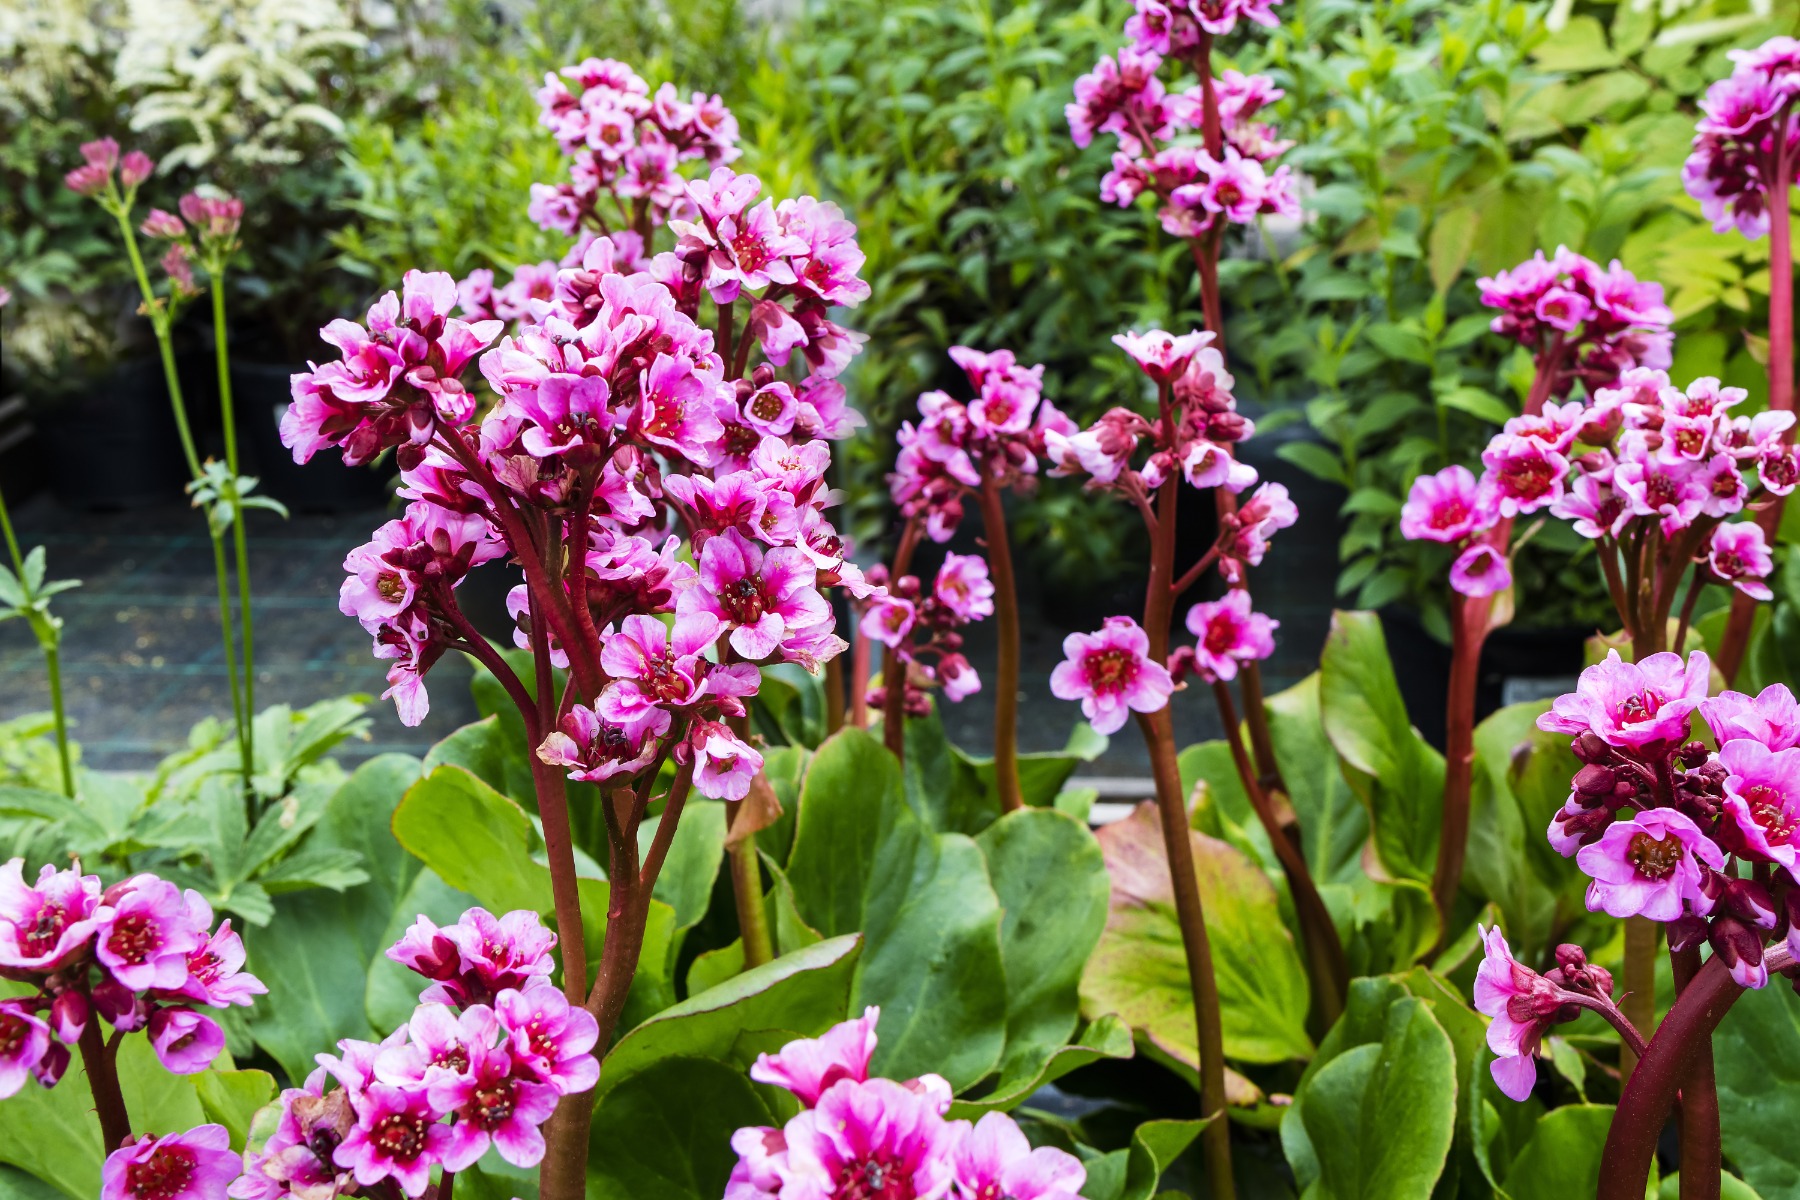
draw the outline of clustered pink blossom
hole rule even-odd
[[[134,150],[122,155],[117,141],[109,137],[82,144],[79,149],[85,163],[65,174],[65,186],[81,195],[100,199],[109,206],[121,203],[121,191],[127,198],[154,173],[155,163],[143,151]]]
[[[1784,936],[1800,949],[1800,909],[1794,888],[1800,841],[1800,709],[1786,686],[1774,685],[1755,698],[1731,691],[1707,698],[1711,665],[1705,653],[1657,653],[1633,665],[1613,654],[1582,673],[1576,692],[1561,696],[1538,721],[1540,729],[1570,735],[1582,766],[1548,831],[1550,843],[1589,875],[1588,908],[1618,917],[1639,916],[1667,924],[1670,945],[1678,950],[1708,941],[1741,986],[1760,987],[1768,980],[1762,952],[1767,937]],[[1781,904],[1770,886],[1739,872],[1740,863],[1782,873]],[[1694,714],[1706,720],[1718,749],[1688,737]]]
[[[979,556],[948,553],[928,593],[918,576],[908,575],[890,583],[885,566],[878,566],[869,573],[870,582],[886,590],[865,600],[858,628],[861,635],[894,651],[905,672],[904,711],[910,716],[927,716],[931,707],[923,685],[940,685],[949,701],[960,701],[980,690],[980,677],[961,651],[964,639],[957,629],[995,614],[995,592],[986,561]],[[869,689],[867,702],[879,709],[886,701],[886,685]]]
[[[963,520],[966,494],[993,481],[996,486],[1025,490],[1034,483],[1039,459],[1052,438],[1073,434],[1077,427],[1042,394],[1043,366],[1022,367],[1010,350],[980,351],[957,345],[949,355],[964,372],[976,397],[966,404],[939,390],[923,394],[918,401],[919,420],[903,422],[898,435],[900,450],[888,483],[895,503],[905,518],[921,520],[926,533],[936,542],[948,541]]]
[[[943,1118],[953,1099],[947,1082],[934,1074],[904,1082],[869,1076],[880,1009],[869,1007],[861,1018],[844,1022],[819,1038],[790,1042],[776,1055],[761,1054],[749,1072],[755,1081],[788,1089],[804,1108],[781,1128],[751,1127],[738,1130],[731,1142],[739,1157],[726,1189],[725,1200],[775,1200],[779,1197],[854,1200],[905,1196],[920,1200],[1077,1200],[1087,1177],[1077,1158],[1053,1147],[1033,1148],[1011,1117],[994,1111],[975,1123]]]
[[[0,1099],[17,1093],[29,1075],[47,1089],[59,1081],[89,1021],[101,1016],[119,1033],[144,1030],[162,1066],[179,1075],[204,1071],[225,1047],[221,1026],[194,1007],[248,1006],[267,988],[243,970],[245,951],[229,920],[212,929],[213,913],[204,897],[149,874],[140,874],[103,889],[99,877],[45,865],[33,884],[25,881],[23,859],[15,858],[0,867],[0,976],[35,986],[35,994],[0,1002]]]
[[[442,929],[422,916],[387,956],[432,981],[410,1020],[379,1043],[340,1040],[337,1054],[318,1054],[319,1067],[298,1087],[283,1091],[272,1131],[246,1148],[228,1193],[235,1200],[327,1200],[340,1195],[425,1195],[434,1166],[455,1173],[474,1165],[490,1148],[513,1167],[535,1167],[547,1151],[541,1128],[562,1096],[591,1089],[598,1080],[598,1022],[550,983],[556,937],[528,910],[494,916],[477,907]]]
[[[1531,1094],[1536,1078],[1536,1063],[1543,1036],[1551,1026],[1576,1019],[1590,997],[1610,1005],[1613,979],[1605,969],[1589,963],[1581,947],[1565,943],[1556,950],[1557,966],[1542,975],[1516,961],[1500,929],[1480,927],[1485,951],[1474,985],[1475,1008],[1491,1018],[1486,1040],[1496,1056],[1489,1069],[1502,1094],[1522,1103]]]
[[[227,1200],[228,1189],[239,1174],[239,1158],[230,1149],[230,1134],[222,1124],[205,1124],[182,1133],[140,1138],[110,1153],[103,1164],[100,1200]]]
[[[1733,50],[1729,55],[1735,65],[1730,76],[1711,85],[1701,103],[1702,115],[1682,176],[1688,193],[1700,202],[1704,214],[1721,234],[1735,228],[1746,237],[1759,238],[1769,230],[1769,206],[1786,201],[1778,190],[1790,189],[1800,168],[1800,130],[1792,119],[1794,96],[1800,92],[1800,40],[1780,35],[1754,50]]]
[[[1632,368],[1666,369],[1671,363],[1673,315],[1663,302],[1662,285],[1639,280],[1616,261],[1606,268],[1562,246],[1548,260],[1541,251],[1512,269],[1478,281],[1482,304],[1500,310],[1490,328],[1539,354],[1541,363],[1554,350],[1553,395],[1565,396],[1577,380],[1585,383],[1590,391],[1611,385]]]
[[[1774,567],[1761,527],[1748,520],[1736,520],[1768,495],[1787,495],[1800,479],[1800,461],[1783,437],[1795,422],[1792,413],[1766,412],[1753,417],[1733,417],[1729,410],[1745,398],[1744,389],[1725,387],[1712,377],[1697,379],[1684,390],[1672,386],[1663,371],[1640,367],[1623,372],[1614,386],[1598,388],[1590,402],[1547,403],[1540,415],[1512,418],[1483,451],[1480,479],[1459,465],[1416,478],[1400,518],[1405,537],[1443,542],[1461,550],[1451,573],[1452,586],[1467,596],[1486,596],[1511,584],[1506,548],[1492,543],[1502,520],[1543,512],[1570,521],[1576,532],[1610,547],[1653,535],[1661,546],[1684,547],[1708,581],[1728,584],[1760,600],[1771,597],[1765,580]]]

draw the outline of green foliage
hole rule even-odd
[[[596,1108],[591,1131],[586,1194],[606,1200],[635,1200],[650,1196],[672,1200],[713,1200],[722,1194],[736,1160],[729,1138],[739,1127],[772,1125],[775,1117],[739,1067],[707,1058],[665,1058],[611,1090]]]
[[[1772,980],[1770,986],[1743,994],[1727,1014],[1713,1040],[1725,1153],[1738,1168],[1743,1180],[1765,1198],[1800,1194],[1800,1149],[1792,1136],[1796,1114],[1796,1081],[1800,1081],[1800,1001],[1790,988]]]

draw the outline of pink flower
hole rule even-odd
[[[572,1006],[560,990],[553,987],[537,987],[525,992],[503,991],[494,1004],[502,1025],[507,1032],[513,1057],[531,1078],[550,1084],[562,1096],[591,1090],[599,1076],[599,1064],[592,1051],[598,1040],[598,1023],[584,1008]]]
[[[1485,472],[1481,484],[1493,492],[1500,517],[1513,517],[1534,512],[1561,497],[1569,464],[1564,457],[1537,440],[1503,433],[1494,438],[1482,455]]]
[[[1732,740],[1743,738],[1755,740],[1773,751],[1786,750],[1800,743],[1800,707],[1791,691],[1783,684],[1771,684],[1755,697],[1729,690],[1701,702],[1699,710],[1721,748]]]
[[[1490,526],[1495,518],[1484,501],[1474,476],[1465,466],[1453,465],[1431,475],[1419,475],[1413,482],[1407,502],[1402,508],[1400,528],[1403,538],[1450,543],[1457,542]]]
[[[756,774],[763,767],[763,757],[754,749],[736,737],[724,723],[708,722],[699,726],[689,737],[695,758],[693,785],[701,796],[739,802],[744,799]]]
[[[474,1164],[492,1143],[502,1159],[516,1167],[533,1167],[542,1160],[547,1146],[539,1128],[555,1110],[560,1095],[555,1088],[518,1071],[507,1045],[495,1046],[472,1045],[467,1070],[461,1074],[443,1073],[427,1085],[432,1108],[455,1116],[441,1159],[446,1171],[461,1171]]]
[[[1132,332],[1116,335],[1111,339],[1126,352],[1146,375],[1159,384],[1167,384],[1183,374],[1196,355],[1215,339],[1211,332],[1195,331],[1176,336],[1156,328],[1142,335]]]
[[[223,1125],[205,1124],[183,1133],[143,1138],[108,1155],[102,1167],[101,1200],[226,1200],[227,1188],[238,1177],[241,1167],[239,1156],[231,1151],[229,1133]]]
[[[1537,718],[1538,729],[1577,736],[1590,731],[1610,745],[1631,752],[1650,754],[1686,742],[1689,718],[1707,696],[1710,661],[1703,652],[1693,652],[1684,663],[1679,654],[1662,651],[1635,664],[1622,662],[1616,650],[1603,661],[1582,671],[1576,692],[1557,697],[1550,711]]]
[[[516,910],[497,918],[481,907],[467,909],[457,923],[440,928],[422,914],[387,954],[388,958],[435,982],[421,995],[421,1001],[462,1007],[492,1002],[499,993],[509,990],[535,991],[547,986],[555,965],[551,952],[556,943],[556,935],[543,926],[540,916],[529,910]]]
[[[101,884],[98,876],[83,876],[73,869],[59,871],[49,863],[42,867],[35,885],[27,885],[23,878],[24,859],[15,857],[0,867],[0,970],[49,974],[67,965],[83,952],[98,925],[109,913],[100,910]]]
[[[140,233],[149,238],[171,240],[184,238],[187,234],[187,230],[180,218],[164,210],[152,209],[140,226]]]
[[[868,1079],[868,1066],[876,1047],[880,1008],[868,1005],[861,1017],[839,1023],[818,1038],[787,1042],[777,1054],[760,1054],[750,1069],[750,1077],[758,1082],[782,1087],[793,1094],[808,1108],[817,1105],[821,1096],[836,1083],[845,1080],[861,1083]]]
[[[492,1009],[485,1005],[472,1005],[458,1014],[443,1004],[430,1002],[419,1005],[404,1027],[406,1042],[383,1045],[375,1058],[374,1079],[399,1088],[414,1089],[446,1078],[465,1078],[476,1051],[493,1045],[500,1029]]]
[[[1092,634],[1070,634],[1064,641],[1065,660],[1054,668],[1051,679],[1051,692],[1060,699],[1081,701],[1084,714],[1098,732],[1111,734],[1123,726],[1130,710],[1142,713],[1156,712],[1166,705],[1174,685],[1165,666],[1148,658],[1149,639],[1139,625],[1127,616],[1107,617],[1102,629]]]
[[[1249,592],[1233,588],[1219,601],[1198,603],[1190,609],[1185,620],[1188,630],[1197,637],[1196,665],[1208,682],[1235,679],[1240,664],[1267,658],[1274,652],[1273,631],[1280,623],[1264,614],[1252,612]]]
[[[1714,531],[1708,555],[1708,566],[1715,576],[1755,599],[1765,601],[1773,599],[1772,591],[1764,581],[1773,570],[1773,562],[1765,541],[1762,529],[1754,522],[1744,521],[1719,525]]]
[[[1634,453],[1619,465],[1613,476],[1614,485],[1630,512],[1638,516],[1661,517],[1665,534],[1691,524],[1699,515],[1707,500],[1707,492],[1699,484],[1694,465],[1686,462],[1670,463]]]
[[[965,656],[959,653],[942,655],[931,672],[943,688],[946,698],[953,702],[959,702],[980,690],[980,679],[978,674]]]
[[[225,1038],[222,1030],[212,1019],[187,1008],[158,1008],[149,1018],[148,1035],[155,1053],[166,1070],[179,1075],[195,1074],[207,1069],[225,1048]]]
[[[953,1183],[951,1157],[957,1130],[942,1119],[938,1107],[930,1097],[884,1078],[861,1082],[843,1080],[826,1089],[815,1108],[802,1112],[784,1127],[789,1176],[783,1195],[847,1199],[884,1195],[918,1200],[943,1200]]]
[[[952,1157],[958,1196],[966,1200],[1077,1200],[1087,1177],[1079,1158],[1049,1145],[1034,1150],[1014,1120],[1002,1112],[989,1112],[961,1136]]]
[[[420,1196],[429,1184],[431,1168],[439,1163],[452,1135],[450,1129],[440,1123],[424,1089],[406,1090],[376,1081],[351,1099],[358,1120],[332,1155],[334,1163],[351,1171],[358,1184],[366,1189],[391,1177],[407,1195]]]
[[[1800,747],[1774,751],[1759,741],[1743,738],[1724,743],[1719,752],[1719,763],[1729,772],[1724,782],[1723,810],[1735,828],[1734,849],[1757,860],[1778,862],[1792,874],[1800,869],[1800,773]]]
[[[1450,568],[1449,580],[1452,588],[1461,594],[1473,598],[1482,598],[1493,595],[1511,586],[1513,581],[1508,560],[1489,543],[1479,542],[1469,546],[1459,555]]]
[[[979,556],[948,553],[934,581],[934,595],[960,622],[969,623],[991,616],[995,610],[994,602],[995,588],[989,577],[988,564]]]
[[[1724,868],[1723,854],[1690,818],[1672,809],[1655,808],[1609,824],[1599,840],[1578,850],[1575,861],[1591,878],[1586,900],[1588,909],[1621,918],[1640,915],[1661,923],[1675,920],[1684,910],[1684,903],[1702,916],[1712,910],[1712,901],[1702,888],[1702,864],[1716,871]]]
[[[1484,958],[1478,970],[1474,988],[1475,1009],[1491,1018],[1487,1035],[1489,1047],[1497,1056],[1489,1068],[1495,1083],[1508,1098],[1522,1102],[1529,1097],[1536,1079],[1535,1059],[1550,1015],[1562,1006],[1553,983],[1516,961],[1499,927],[1481,929],[1484,943]]]
[[[535,752],[542,762],[571,768],[568,776],[573,780],[598,783],[619,776],[635,776],[653,763],[673,719],[671,713],[659,708],[647,708],[625,723],[604,723],[592,708],[577,703],[561,721],[558,729],[547,736]]]
[[[916,607],[911,600],[889,594],[873,597],[857,626],[862,636],[896,650],[904,644],[914,626],[916,618]]]
[[[51,1031],[49,1025],[32,1014],[17,1002],[0,1002],[0,1099],[6,1099],[16,1094],[22,1089],[27,1078],[40,1064],[51,1047]]]
[[[139,186],[150,177],[154,170],[154,162],[149,156],[140,150],[133,150],[125,155],[120,165],[120,175],[123,186],[129,190]]]
[[[688,589],[677,598],[677,616],[709,616],[730,629],[730,645],[747,661],[767,659],[790,642],[804,640],[808,632],[832,621],[831,611],[815,587],[817,571],[801,550],[789,546],[765,551],[732,529],[708,540],[698,557],[701,586]]]
[[[637,613],[624,618],[619,631],[605,639],[600,664],[615,681],[602,693],[597,711],[605,721],[633,728],[646,719],[654,708],[672,709],[691,705],[700,699],[713,675],[731,671],[710,672],[702,655],[717,639],[722,623],[711,612],[691,611],[678,616],[672,634],[661,621]],[[677,595],[678,606],[697,589],[691,586]]]
[[[148,874],[139,874],[112,888],[103,894],[95,945],[96,958],[120,985],[134,991],[181,988],[188,978],[188,955],[206,942],[205,930],[192,919],[186,899],[175,885]],[[189,894],[204,907],[196,892]]]
[[[1571,521],[1576,532],[1585,538],[1596,539],[1606,536],[1617,536],[1632,516],[1625,502],[1612,488],[1609,475],[1604,479],[1597,475],[1582,473],[1576,475],[1568,490],[1549,507],[1551,514]]]
[[[267,993],[268,989],[258,978],[242,971],[246,956],[241,937],[231,929],[231,922],[228,918],[207,941],[188,955],[188,978],[175,994],[215,1007],[250,1006],[255,996]]]

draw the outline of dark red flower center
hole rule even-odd
[[[427,1121],[410,1113],[394,1113],[381,1118],[374,1127],[370,1139],[385,1156],[398,1161],[411,1161],[423,1153],[427,1140]]]
[[[20,949],[26,956],[35,957],[48,953],[56,947],[66,923],[66,913],[62,906],[51,901],[45,901],[39,909],[35,920],[31,925],[20,927],[19,940]]]
[[[1212,618],[1208,623],[1204,643],[1206,650],[1215,655],[1225,656],[1236,644],[1236,626],[1229,616],[1221,614]]]
[[[0,1011],[0,1061],[16,1058],[21,1054],[26,1041],[31,1031],[31,1027],[24,1017],[8,1011]]]
[[[471,1104],[465,1112],[471,1119],[484,1128],[493,1129],[511,1119],[516,1107],[513,1084],[510,1080],[501,1080],[492,1086],[478,1089],[474,1093]]]
[[[725,586],[719,593],[720,603],[734,622],[741,625],[755,625],[761,618],[766,609],[760,580],[754,576],[745,576]]]
[[[1510,459],[1499,474],[1511,494],[1525,498],[1533,498],[1541,495],[1550,488],[1553,478],[1552,465],[1545,459],[1538,456]]]
[[[1646,832],[1639,832],[1630,839],[1625,856],[1641,876],[1654,880],[1666,879],[1682,861],[1685,848],[1679,837],[1672,833],[1659,841]]]
[[[1800,823],[1800,817],[1789,813],[1784,794],[1775,787],[1765,784],[1756,784],[1744,790],[1742,796],[1749,808],[1751,817],[1764,832],[1768,841],[1775,843],[1791,842]]]
[[[1136,655],[1117,649],[1111,649],[1088,654],[1083,662],[1089,685],[1098,691],[1114,691],[1121,690],[1133,681],[1138,671],[1138,659]]]
[[[1468,505],[1459,499],[1442,502],[1431,512],[1430,523],[1433,528],[1440,530],[1460,526],[1468,520],[1470,513]]]
[[[140,914],[131,914],[116,920],[108,937],[107,946],[115,955],[126,963],[135,964],[144,962],[162,943],[161,930],[147,917]]]
[[[181,1146],[166,1146],[153,1151],[149,1160],[128,1164],[125,1174],[126,1191],[137,1200],[173,1200],[187,1192],[195,1166],[193,1151]]]
[[[841,1200],[913,1200],[916,1194],[913,1189],[910,1174],[897,1164],[880,1158],[873,1158],[846,1165],[840,1174],[836,1194]]]

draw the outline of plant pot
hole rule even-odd
[[[125,359],[95,379],[88,389],[44,406],[35,418],[52,490],[61,504],[83,511],[119,511],[181,499],[188,476],[160,362],[154,358]]]
[[[289,450],[280,442],[279,425],[290,401],[290,376],[306,369],[303,365],[248,363],[233,363],[231,369],[233,400],[243,471],[260,479],[258,491],[279,500],[294,512],[337,513],[379,508],[390,499],[391,465],[385,462],[365,467],[346,467],[335,452],[323,452],[304,465],[295,463]]]

